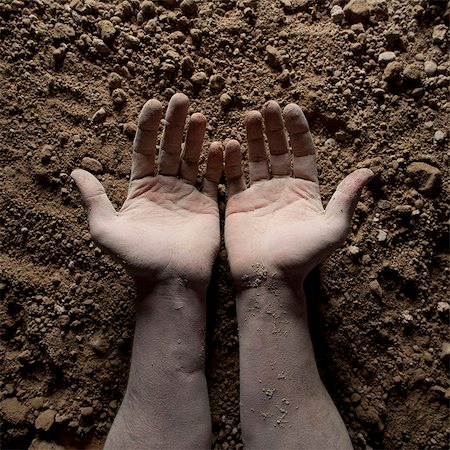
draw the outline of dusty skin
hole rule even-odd
[[[205,293],[220,241],[217,190],[223,166],[222,144],[215,142],[210,147],[203,191],[194,188],[207,119],[199,113],[191,116],[183,148],[183,132],[188,110],[188,98],[176,93],[169,102],[156,172],[155,167],[156,142],[162,107],[156,99],[150,100],[142,109],[134,142],[129,192],[123,207],[116,214],[100,182],[87,171],[77,170],[72,173],[87,208],[91,235],[99,246],[123,264],[135,280],[138,296],[136,326],[130,374],[126,394],[106,441],[106,448],[208,448],[211,430],[208,396],[204,368]],[[229,193],[225,224],[225,240],[238,292],[238,317],[240,328],[241,408],[242,432],[248,449],[277,448],[351,448],[351,443],[339,414],[319,378],[308,330],[302,282],[307,273],[345,239],[351,217],[363,187],[374,175],[367,168],[353,172],[339,186],[325,211],[321,204],[313,143],[305,116],[297,105],[291,104],[284,109],[284,122],[279,104],[271,100],[264,109],[264,122],[270,153],[268,158],[264,144],[262,116],[256,110],[247,114],[246,123],[252,187],[246,189],[242,170],[240,144],[232,139],[225,147],[225,164]],[[265,273],[261,282],[250,285],[241,282],[260,276]]]
[[[247,449],[287,449],[352,448],[347,432],[338,412],[320,380],[316,365],[308,327],[303,281],[308,272],[345,240],[352,215],[362,189],[374,174],[368,169],[357,170],[344,178],[324,211],[320,197],[314,148],[307,121],[299,106],[292,104],[286,105],[283,114],[277,102],[271,101],[266,104],[263,115],[256,111],[249,112],[246,117],[251,186],[246,190],[242,169],[240,145],[237,141],[229,141],[225,149],[225,164],[229,193],[225,223],[225,242],[229,257],[230,266],[237,288],[237,311],[240,343],[240,398],[242,435]],[[269,156],[264,144],[264,129],[269,147]],[[253,279],[258,283],[248,283]]]
[[[197,174],[198,161],[204,138],[206,119],[200,114],[194,114],[190,119],[182,156],[181,149],[189,102],[184,94],[175,94],[168,105],[158,163],[158,176],[154,172],[157,135],[161,116],[161,104],[156,100],[151,100],[142,108],[133,147],[132,168],[128,196],[120,212],[116,214],[97,178],[85,171],[77,170],[72,173],[88,210],[89,227],[93,238],[103,249],[119,260],[134,278],[138,295],[135,332],[130,373],[125,396],[107,439],[105,447],[110,449],[179,448],[208,448],[211,434],[210,410],[204,368],[205,302],[207,285],[220,242],[217,198],[217,186],[222,170],[222,149],[219,143],[213,143],[210,148],[203,192],[199,192],[193,185]]]

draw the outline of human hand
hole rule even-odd
[[[219,248],[220,238],[219,217],[217,201],[217,187],[222,171],[222,148],[220,143],[213,143],[210,148],[202,193],[194,186],[197,176],[199,158],[202,148],[206,126],[206,118],[198,113],[191,115],[182,152],[183,131],[187,115],[189,102],[184,94],[175,94],[169,102],[158,159],[159,174],[155,175],[155,160],[157,137],[163,108],[158,100],[152,99],[146,103],[140,113],[137,130],[133,145],[132,167],[128,195],[120,211],[116,212],[110,202],[101,183],[91,173],[78,169],[74,170],[71,175],[79,189],[87,209],[90,232],[93,239],[102,249],[120,261],[136,281],[141,280],[147,285],[164,281],[174,280],[194,288],[205,288],[208,282],[213,263]]]
[[[344,242],[350,225],[351,218],[363,187],[374,175],[369,169],[359,169],[347,176],[339,185],[325,209],[322,204],[319,189],[314,146],[307,121],[299,106],[289,103],[282,112],[277,102],[269,101],[263,112],[265,129],[270,151],[269,159],[265,151],[262,115],[256,111],[249,112],[245,118],[248,144],[251,187],[247,189],[241,166],[241,150],[238,141],[229,141],[225,149],[225,165],[229,196],[226,208],[225,231],[225,241],[232,273],[238,287],[255,286],[263,280],[270,277],[285,280],[288,284],[301,282],[310,270]],[[286,129],[289,134],[291,149],[288,144]],[[293,176],[291,176],[291,152],[292,156]]]

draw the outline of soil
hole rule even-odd
[[[356,167],[371,167],[377,176],[363,194],[346,244],[309,276],[310,319],[321,374],[346,423],[355,448],[445,449],[449,445],[449,364],[448,221],[448,146],[450,60],[448,50],[449,8],[446,1],[392,0],[330,0],[187,0],[100,2],[93,0],[8,0],[0,2],[0,140],[1,144],[0,245],[0,411],[3,448],[94,448],[102,445],[125,390],[133,332],[133,286],[126,273],[91,242],[80,197],[68,175],[76,167],[89,167],[103,183],[116,207],[125,199],[130,166],[130,150],[138,112],[146,100],[155,96],[166,104],[173,92],[184,91],[191,99],[191,108],[208,116],[207,141],[234,138],[244,142],[243,111],[261,107],[269,99],[300,104],[308,117],[317,147],[319,171],[325,203],[340,180]],[[223,244],[209,289],[208,373],[214,434],[213,448],[242,448],[239,420],[238,344],[235,301]],[[220,193],[220,209],[224,211],[225,189]]]

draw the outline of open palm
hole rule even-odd
[[[259,112],[253,111],[246,115],[246,123],[248,142],[251,186],[246,190],[241,167],[241,153],[239,144],[232,140],[226,145],[225,164],[229,188],[229,197],[226,210],[225,237],[232,272],[238,284],[250,286],[265,277],[283,278],[287,281],[300,281],[316,265],[326,257],[345,240],[353,211],[363,187],[373,175],[370,170],[363,169],[353,172],[340,184],[325,210],[322,204],[318,183],[314,148],[306,119],[299,107],[293,104],[287,106],[284,111],[284,120],[278,103],[268,102],[264,112],[265,131],[269,145],[271,173],[264,144],[263,119]],[[293,178],[291,174],[291,159],[285,127],[289,133],[292,152]]]
[[[72,174],[88,208],[90,231],[95,242],[107,252],[120,261],[134,277],[158,282],[169,278],[178,277],[181,283],[202,284],[209,279],[210,272],[219,247],[220,237],[217,197],[217,186],[222,170],[222,150],[220,144],[214,143],[210,149],[203,193],[196,189],[194,185],[197,175],[199,158],[205,133],[206,120],[202,114],[195,114],[191,117],[182,154],[181,147],[189,100],[183,94],[175,94],[169,103],[159,158],[159,175],[154,176],[154,168],[157,136],[161,115],[161,104],[156,100],[150,100],[142,109],[133,148],[132,172],[128,195],[120,211],[116,213],[99,181],[91,174],[82,170],[76,170]]]

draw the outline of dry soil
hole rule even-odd
[[[262,106],[269,99],[300,103],[308,117],[316,144],[323,197],[326,202],[339,181],[356,167],[370,167],[377,174],[359,203],[347,243],[309,277],[311,322],[321,374],[346,423],[355,448],[447,449],[449,441],[448,403],[450,396],[448,373],[449,343],[447,181],[450,67],[448,36],[449,9],[446,1],[404,0],[343,0],[220,0],[103,1],[1,0],[0,5],[0,225],[0,411],[3,448],[101,447],[124,393],[133,334],[133,286],[124,271],[92,243],[78,192],[68,175],[75,167],[87,167],[98,175],[116,207],[125,199],[130,165],[130,150],[138,112],[148,98],[155,97],[165,102],[179,90],[191,97],[191,108],[208,116],[207,141],[230,138],[244,141],[243,112]],[[225,251],[222,245],[209,291],[208,373],[214,432],[212,448],[242,448],[239,420],[238,340],[234,298]],[[220,207],[223,215],[225,187],[221,188]]]

